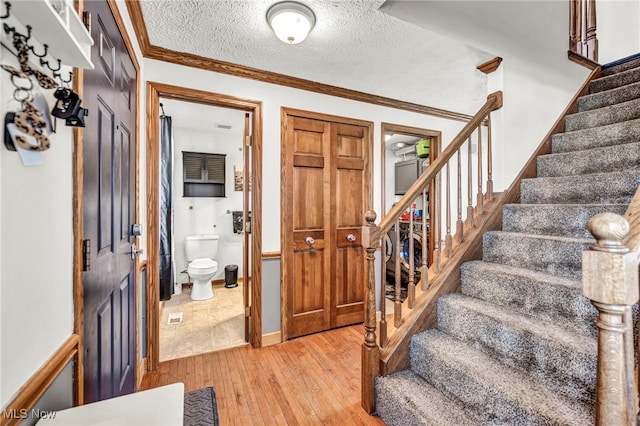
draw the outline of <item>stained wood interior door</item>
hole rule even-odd
[[[336,117],[290,110],[283,113],[282,240],[283,298],[283,330],[285,339],[364,321],[364,265],[359,230],[364,221],[364,214],[371,204],[371,174],[369,163],[371,148],[371,123],[345,119],[338,121]]]
[[[332,310],[331,327],[333,328],[364,321],[364,258],[361,243],[361,231],[370,193],[366,170],[367,143],[365,139],[366,127],[343,124],[333,124],[331,141],[332,175],[331,201],[335,204],[331,210],[331,227],[334,237],[331,247],[335,247],[332,283]]]

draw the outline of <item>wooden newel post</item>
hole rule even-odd
[[[366,282],[364,327],[365,331],[362,349],[361,370],[362,379],[361,384],[361,404],[363,408],[367,413],[372,414],[375,410],[375,378],[379,371],[380,351],[376,341],[376,303],[375,280],[375,269],[374,262],[376,249],[380,243],[380,235],[379,228],[375,225],[376,213],[373,211],[367,211],[365,215],[366,225],[362,227],[361,235],[362,247],[366,250],[365,275]]]
[[[639,297],[638,276],[638,259],[636,254],[631,252],[622,243],[623,238],[629,233],[629,224],[623,217],[612,213],[603,213],[595,216],[589,221],[588,228],[597,241],[587,251],[583,252],[583,293],[597,309],[599,314],[595,324],[598,328],[598,355],[596,399],[596,426],[610,425],[629,426],[635,423],[635,396],[633,390],[633,377],[629,373],[633,368],[633,345],[628,343],[633,332],[633,324],[626,318],[631,306],[637,302]]]

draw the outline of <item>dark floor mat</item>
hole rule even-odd
[[[204,388],[185,393],[184,398],[184,426],[219,426],[216,398],[213,387]]]

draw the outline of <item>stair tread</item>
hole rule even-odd
[[[536,424],[533,418],[539,419],[541,424],[585,425],[592,424],[593,420],[587,407],[568,398],[558,395],[542,384],[532,379],[526,374],[501,362],[479,350],[438,330],[429,330],[415,336],[412,340],[412,370],[451,398],[455,397],[475,410],[477,415],[488,416],[485,420],[493,419],[499,422],[521,421],[525,424]],[[417,350],[421,350],[430,358],[419,365],[415,365],[414,356]]]
[[[476,265],[480,267],[494,270],[498,272],[506,273],[534,279],[544,282],[549,285],[555,285],[582,290],[582,281],[576,278],[559,276],[541,271],[536,271],[522,267],[502,264],[480,260],[475,260],[473,261],[465,262],[465,265]]]
[[[580,278],[582,273],[581,262],[582,252],[596,240],[593,239],[543,235],[517,232],[495,231],[488,231],[483,236],[483,260],[491,262],[524,267],[568,277]]]
[[[582,334],[595,337],[596,329],[593,323],[597,315],[595,308],[582,294],[582,283],[580,279],[555,275],[542,271],[536,271],[520,267],[480,260],[464,262],[461,268],[461,293],[468,296],[484,300],[497,305],[505,306],[512,310],[547,321],[551,321],[564,327]]]
[[[607,176],[624,175],[633,174],[633,175],[637,174],[640,169],[640,165],[638,168],[633,168],[629,170],[615,171],[609,171],[593,173],[589,173],[581,175],[557,176],[543,177],[539,177],[523,179],[523,181],[548,180],[550,181],[573,180],[578,180],[587,178],[596,180],[603,177]]]
[[[568,115],[565,119],[565,125],[566,131],[572,131],[591,128],[630,120],[640,118],[640,98],[639,98],[587,111],[579,112]]]
[[[388,390],[384,397],[379,399],[376,405],[377,413],[389,426],[429,425],[438,426],[480,425],[480,423],[468,416],[460,403],[447,397],[409,369],[386,377],[378,377],[375,382],[378,392]]]
[[[535,239],[544,240],[555,241],[572,244],[590,244],[596,241],[592,238],[581,238],[571,237],[556,235],[550,235],[527,233],[520,232],[498,231],[488,231],[484,234],[497,235],[501,235],[509,237],[513,237],[519,239]]]
[[[564,327],[535,317],[516,312],[506,307],[502,306],[470,296],[457,293],[453,293],[442,297],[438,300],[443,300],[462,309],[474,311],[479,314],[507,324],[511,327],[525,331],[546,340],[555,340],[561,345],[569,347],[576,352],[587,353],[593,353],[596,349],[596,341],[590,336],[568,330]]]
[[[537,160],[538,177],[564,176],[596,173],[609,170],[613,171],[625,168],[634,167],[640,167],[640,141],[625,144],[602,147],[598,147],[577,152],[563,153],[555,153],[539,156]]]
[[[503,207],[503,223],[502,230],[509,232],[525,232],[535,234],[558,235],[581,238],[592,238],[586,226],[588,221],[597,214],[607,212],[613,212],[619,214],[624,214],[629,204],[619,203],[585,204],[558,204],[508,204]]]
[[[521,192],[521,202],[527,204],[540,204],[569,203],[578,204],[583,201],[590,204],[599,203],[629,203],[636,189],[640,183],[640,168],[634,168],[622,171],[551,177],[540,177],[520,180]]]
[[[590,93],[596,93],[631,84],[640,80],[640,67],[635,67],[629,69],[595,79],[590,83]]]
[[[640,119],[626,121],[587,129],[576,130],[552,135],[552,152],[556,153],[580,151],[586,149],[590,149],[595,146],[611,146],[640,141]]]
[[[583,96],[578,99],[578,111],[581,112],[592,110],[625,102],[640,97],[640,82],[636,82],[630,84],[605,91],[593,93]]]
[[[638,54],[625,58],[623,58],[619,61],[614,62],[611,64],[605,65],[602,67],[602,71],[601,76],[603,77],[619,73],[626,70],[640,67],[640,58]]]

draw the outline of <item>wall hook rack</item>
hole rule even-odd
[[[52,68],[49,62],[50,61],[44,60],[41,56],[40,60],[40,64],[41,66],[45,66],[54,73],[57,73],[61,68],[62,67],[60,59],[57,59],[57,68]]]
[[[11,4],[10,3],[5,1],[6,2],[3,2],[5,6],[5,10],[6,10],[4,14],[0,16],[0,19],[5,19],[9,17],[10,15]]]
[[[2,28],[10,40],[12,48],[2,43],[9,53],[17,57],[19,69],[4,63],[1,68],[11,75],[11,82],[15,88],[13,98],[21,104],[20,109],[5,116],[4,141],[9,150],[16,150],[16,145],[27,151],[44,151],[50,147],[49,134],[56,131],[48,111],[49,107],[43,96],[34,91],[32,76],[42,89],[56,89],[56,104],[50,115],[57,117],[64,118],[67,125],[84,127],[88,111],[81,107],[81,99],[70,89],[61,88],[72,81],[74,75],[70,71],[67,80],[61,77],[62,60],[53,56],[47,43],[37,44],[33,38],[33,27],[18,20],[20,27],[12,26],[7,22],[3,22]],[[2,15],[2,19],[13,18],[11,11],[11,3],[4,1],[5,11]],[[23,8],[24,4],[18,4],[17,10]],[[46,75],[47,68],[52,76]],[[39,66],[34,62],[39,62]]]

